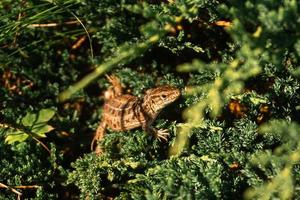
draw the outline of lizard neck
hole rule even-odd
[[[153,100],[149,97],[147,97],[145,96],[143,100],[142,107],[143,111],[145,112],[147,116],[153,120],[157,117],[160,112],[160,110],[155,110],[153,106],[154,104]]]

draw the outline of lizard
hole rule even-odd
[[[179,98],[180,94],[181,94],[179,89],[173,86],[167,85],[161,86],[147,90],[143,98],[139,98],[129,94],[124,94],[122,85],[118,77],[114,75],[108,76],[107,74],[107,79],[112,84],[104,94],[104,103],[103,107],[102,118],[99,124],[92,142],[91,145],[91,149],[94,150],[95,143],[103,139],[107,128],[109,128],[114,131],[125,131],[140,127],[146,132],[152,135],[160,141],[163,140],[167,141],[168,134],[168,130],[164,129],[158,130],[151,126],[152,124],[162,109]],[[102,150],[98,145],[95,151],[101,154]]]

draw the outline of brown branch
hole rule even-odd
[[[75,44],[72,45],[71,49],[74,50],[78,49],[83,43],[86,39],[87,38],[85,34],[84,36],[83,36],[77,40]]]
[[[18,195],[18,199],[20,199],[20,198],[22,194],[22,193],[11,187],[4,184],[0,182],[0,188],[4,188],[9,190]]]
[[[26,186],[20,185],[22,186],[14,186],[14,188],[19,189],[36,189],[42,187],[38,185],[30,185]]]
[[[0,189],[2,188],[11,189],[9,188],[14,189],[36,189],[40,187],[42,186],[36,185],[30,185],[26,186],[26,185],[17,186],[13,186],[11,187],[6,185],[2,183],[0,183]]]

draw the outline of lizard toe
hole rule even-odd
[[[170,135],[169,134],[167,129],[162,129],[164,130],[158,130],[157,133],[157,137],[159,141],[164,140],[165,141],[169,140],[166,138]]]

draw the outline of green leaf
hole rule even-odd
[[[11,144],[17,142],[21,142],[25,141],[28,137],[28,134],[27,134],[23,132],[18,130],[19,131],[10,131],[10,133],[8,133],[7,137],[6,135],[5,141],[7,144]]]
[[[113,172],[110,171],[110,173],[109,171],[107,177],[109,181],[113,181],[115,176]]]
[[[43,123],[47,122],[54,116],[55,112],[55,110],[46,108],[48,109],[44,109],[40,110],[38,114],[31,113],[27,113],[26,116],[22,118],[22,124],[25,126],[31,127],[32,126],[36,123]]]
[[[39,124],[34,126],[31,131],[40,137],[46,137],[45,133],[49,132],[54,129],[52,126],[48,125],[43,123],[44,124]]]
[[[48,122],[55,114],[55,110],[47,108],[48,109],[44,109],[40,110],[38,116],[37,123]]]
[[[29,127],[33,125],[36,121],[37,120],[37,116],[36,114],[28,113],[27,113],[25,117],[22,118],[22,124],[25,126],[29,126]]]

